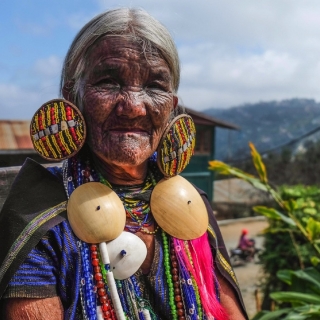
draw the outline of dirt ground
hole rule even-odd
[[[225,243],[228,250],[236,246],[242,229],[245,228],[249,231],[248,236],[256,240],[256,245],[259,249],[263,247],[263,238],[258,234],[269,225],[267,223],[263,218],[254,218],[240,219],[229,221],[223,221],[219,222],[221,231],[224,238]],[[263,275],[261,271],[260,265],[253,262],[249,262],[244,266],[233,268],[237,277],[249,318],[253,317],[257,311],[256,303],[255,292],[258,287],[259,282]]]

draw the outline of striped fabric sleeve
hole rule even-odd
[[[25,261],[19,268],[11,280],[3,297],[6,298],[46,298],[59,296],[63,305],[65,312],[65,320],[69,320],[82,319],[81,313],[80,296],[79,298],[81,276],[80,257],[78,244],[78,240],[73,233],[68,222],[65,220],[48,231],[45,237],[42,238],[34,249],[29,254]]]
[[[52,246],[50,239],[46,236],[40,240],[36,247],[32,249],[28,256],[12,278],[3,297],[6,298],[45,298],[57,296],[57,285],[58,263],[57,255]]]

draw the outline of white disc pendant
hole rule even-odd
[[[191,240],[200,237],[206,232],[209,223],[207,209],[200,195],[193,185],[184,178],[178,175],[168,179],[164,178],[156,185],[151,195],[151,199],[150,204],[152,213],[158,225],[166,232],[170,235],[179,239],[186,240]]]
[[[146,257],[147,253],[147,249],[145,243],[137,236],[131,233],[124,231],[115,239],[106,243],[109,257],[110,261],[110,271],[112,271],[115,279],[122,280],[128,278],[136,272],[144,261]]]
[[[112,240],[119,236],[124,229],[126,216],[124,207],[120,199],[113,190],[99,182],[88,182],[75,189],[71,195],[67,207],[67,214],[71,227],[78,238],[88,243],[99,243]]]

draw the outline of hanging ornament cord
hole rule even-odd
[[[107,272],[106,274],[107,282],[110,292],[111,297],[116,314],[118,320],[126,320],[122,307],[118,293],[113,273],[110,269],[110,261],[108,253],[107,246],[105,242],[103,242],[99,244],[99,248],[101,256],[102,262],[104,265]]]

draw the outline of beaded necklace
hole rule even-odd
[[[183,264],[179,251],[188,252],[187,241],[177,242],[161,230],[163,257],[159,262],[157,270],[162,270],[161,263],[164,267],[164,272],[157,273],[156,288],[160,282],[166,284],[161,295],[167,297],[162,303],[168,304],[170,308],[170,319],[188,319],[193,320],[206,319],[201,304],[198,287],[190,273],[187,266]],[[117,320],[110,298],[110,292],[105,280],[107,271],[101,263],[100,255],[95,244],[91,246],[79,240],[82,264],[81,289],[80,294],[84,319],[108,319]],[[123,202],[126,209],[127,216],[138,223],[138,227],[126,226],[129,232],[139,231],[156,234],[158,227],[153,232],[149,232],[145,227],[154,222],[151,214],[148,200],[145,196],[149,194],[157,181],[151,172],[143,185],[124,189],[123,187],[114,186],[113,190],[117,193]],[[127,279],[116,281],[117,289],[126,319],[134,319],[145,320],[149,319],[156,320],[160,319],[153,311],[148,301],[143,298],[145,288],[141,288],[138,276],[134,275]],[[63,172],[65,188],[69,196],[77,186],[90,181],[99,181],[107,185],[109,184],[92,167],[89,160],[82,161],[74,156],[65,163]],[[101,306],[103,316],[97,316],[97,305]]]
[[[152,189],[156,185],[156,181],[151,171],[149,171],[145,181],[143,184],[135,186],[124,187],[122,186],[112,186],[100,173],[99,176],[100,182],[106,185],[115,191],[123,203],[126,212],[126,216],[138,225],[134,225],[126,224],[125,230],[134,233],[140,231],[144,233],[151,234],[155,234],[160,227],[156,226],[154,231],[150,231],[146,228],[155,223],[152,214],[151,216],[150,206],[149,202]]]

